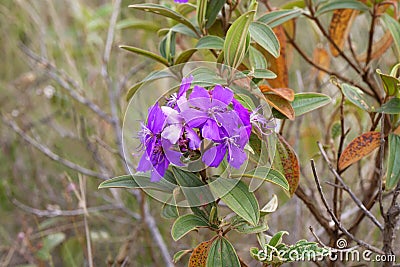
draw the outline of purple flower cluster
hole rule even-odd
[[[158,103],[149,108],[147,124],[142,123],[142,130],[138,133],[144,152],[137,169],[142,172],[151,171],[151,181],[159,181],[164,175],[170,163],[183,167],[182,159],[189,155],[200,154],[200,147],[204,145],[203,141],[207,140],[207,146],[201,156],[202,161],[209,167],[218,167],[226,154],[229,165],[235,168],[240,168],[247,158],[244,148],[248,142],[252,129],[252,123],[258,123],[257,129],[263,128],[259,125],[262,115],[251,113],[238,101],[234,97],[233,90],[217,84],[213,89],[208,90],[195,84],[187,99],[187,95],[194,77],[183,78],[178,92],[170,96],[165,106],[160,107]]]
[[[187,0],[174,0],[174,2],[179,3],[186,3],[189,1]]]

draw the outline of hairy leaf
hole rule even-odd
[[[386,185],[387,189],[390,189],[396,186],[400,179],[400,163],[399,165],[400,159],[400,136],[396,134],[389,134],[389,139],[388,137],[389,143],[389,150],[388,161],[387,170]]]
[[[205,267],[206,265],[208,254],[209,251],[212,244],[211,240],[207,241],[205,241],[200,243],[193,251],[191,254],[190,259],[189,257],[188,267]]]
[[[256,42],[276,58],[279,57],[280,53],[280,45],[278,40],[276,36],[270,27],[264,23],[258,22],[252,22],[250,25],[249,29],[251,36],[254,40]]]
[[[208,255],[206,266],[209,267],[240,267],[241,265],[235,250],[231,243],[224,237],[219,237],[214,240],[209,250]]]
[[[245,13],[235,20],[227,32],[226,37],[224,44],[224,56],[226,65],[231,66],[233,69],[240,65],[248,49],[249,44],[248,40],[248,33],[250,24],[253,20],[255,14],[255,10],[252,10]]]
[[[135,47],[123,45],[120,45],[119,47],[130,52],[136,53],[137,54],[142,55],[157,61],[163,64],[168,67],[169,66],[169,62],[164,58],[160,56],[149,51],[145,50]]]
[[[342,50],[344,46],[354,20],[359,12],[353,9],[336,9],[333,14],[329,28],[330,37],[337,46],[338,48]],[[333,56],[337,57],[340,53],[331,42],[330,45],[330,49]],[[341,1],[335,1],[336,3]]]
[[[280,164],[281,169],[289,185],[289,191],[290,195],[292,197],[298,186],[300,178],[300,169],[298,157],[293,149],[286,141],[282,136],[278,135],[277,150],[278,153],[276,154],[277,164],[281,163]]]
[[[339,160],[338,165],[339,170],[343,170],[354,163],[358,161],[375,150],[377,148],[380,146],[381,134],[380,132],[367,132],[357,137],[349,143],[340,156]]]
[[[368,7],[360,1],[356,0],[343,0],[339,1],[332,1],[320,6],[317,11],[316,10],[315,16],[319,16],[324,13],[332,11],[336,12],[338,10],[353,10],[368,11]]]
[[[257,225],[260,217],[259,208],[257,200],[253,192],[249,192],[248,186],[243,182],[239,180],[233,179],[227,179],[221,178],[214,181],[209,184],[212,191],[216,197],[220,197],[224,203],[238,215],[253,225]]]
[[[193,214],[185,214],[187,215],[180,216],[174,223],[171,230],[171,234],[174,240],[177,241],[191,231],[196,229],[200,227],[207,227],[209,226],[208,221],[207,221],[201,217]]]

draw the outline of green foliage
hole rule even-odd
[[[389,150],[388,163],[386,176],[386,187],[389,189],[393,188],[399,181],[400,179],[400,163],[399,165],[400,159],[400,136],[396,134],[389,134],[389,140],[388,142],[389,146]]]
[[[224,203],[233,211],[238,215],[248,222],[253,225],[257,225],[260,217],[259,207],[258,202],[253,192],[249,192],[248,186],[243,182],[239,180],[229,179],[218,179],[210,183],[210,188],[215,196],[219,196]],[[221,196],[221,192],[227,192],[226,194]]]
[[[345,96],[349,101],[365,111],[371,112],[372,111],[372,107],[362,90],[354,86],[344,83],[341,86],[342,91]]]
[[[206,267],[223,267],[227,266],[234,267],[240,267],[241,265],[235,250],[231,243],[224,237],[217,237],[213,242],[209,251],[206,264]]]
[[[369,10],[367,6],[361,2],[356,0],[344,0],[340,1],[331,1],[324,4],[320,6],[317,10],[315,14],[315,16],[319,16],[327,12],[333,11],[339,9],[353,9],[363,11],[367,11]]]
[[[204,219],[203,218],[193,214],[187,214],[177,218],[174,223],[171,230],[171,234],[174,240],[177,241],[191,231],[199,228],[200,227],[208,227],[210,226],[208,222]]]
[[[232,24],[227,33],[224,44],[224,52],[225,64],[234,68],[238,67],[241,63],[249,47],[249,38],[248,33],[250,25],[254,18],[256,10],[250,10],[242,15]]]

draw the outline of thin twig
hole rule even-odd
[[[343,187],[343,188],[350,196],[359,208],[364,212],[366,216],[370,218],[373,223],[382,231],[383,230],[383,226],[382,225],[376,218],[363,204],[352,191],[349,187],[343,180],[341,176],[338,173],[333,167],[321,143],[318,142],[318,146],[320,151],[330,170],[333,173],[335,177],[340,183]]]
[[[74,216],[83,215],[85,212],[85,209],[81,208],[73,210],[62,210],[58,209],[50,210],[44,210],[33,208],[27,205],[26,205],[14,198],[10,200],[14,205],[23,210],[26,212],[33,214],[40,217],[47,217],[68,216]],[[101,205],[103,206],[91,207],[87,208],[86,211],[89,213],[95,213],[97,212],[111,210],[119,209],[122,208],[114,205]]]
[[[108,176],[94,171],[81,166],[68,160],[63,158],[52,151],[47,147],[42,144],[33,138],[26,134],[24,132],[15,122],[6,118],[3,114],[2,121],[27,142],[48,157],[53,160],[63,165],[84,175],[95,177],[102,179],[110,178]]]
[[[78,83],[61,71],[47,59],[36,54],[31,50],[27,47],[23,45],[20,45],[21,50],[30,58],[42,66],[47,69],[47,74],[68,92],[71,97],[91,110],[96,114],[107,122],[112,124],[112,120],[110,115],[103,111],[101,108],[86,97],[82,96],[78,91]]]
[[[331,216],[333,220],[340,230],[344,233],[351,239],[361,246],[366,248],[376,253],[380,254],[384,254],[384,252],[380,249],[373,246],[357,238],[349,232],[348,231],[347,229],[343,227],[341,223],[336,217],[332,209],[329,205],[324,194],[317,174],[315,164],[313,159],[311,159],[311,165],[314,177],[315,182],[322,201],[326,209]]]

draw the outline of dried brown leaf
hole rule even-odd
[[[294,100],[294,92],[292,89],[288,88],[273,88],[267,85],[260,85],[259,87],[260,89],[263,93],[268,92],[272,92],[291,102]]]
[[[270,92],[271,93],[265,93],[264,95],[269,105],[270,105],[286,116],[289,120],[294,120],[295,116],[295,114],[294,110],[289,101],[274,93]]]
[[[342,50],[354,20],[360,11],[352,9],[338,9],[334,11],[330,25],[329,29],[329,33],[331,38],[338,48]],[[332,45],[334,44],[330,44],[330,49],[333,56],[336,57],[340,54],[338,50]]]
[[[358,161],[375,150],[377,148],[380,146],[380,142],[381,134],[380,132],[367,132],[357,137],[349,143],[343,152],[340,156],[339,160],[338,165],[339,170],[343,170],[354,163]]]

